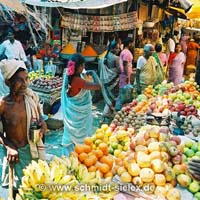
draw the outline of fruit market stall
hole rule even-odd
[[[140,95],[130,103],[124,106],[121,110],[117,112],[113,120],[110,125],[104,124],[99,127],[93,136],[85,138],[84,143],[76,145],[69,158],[63,157],[59,158],[55,157],[52,161],[48,162],[39,160],[38,163],[34,161],[24,169],[24,176],[19,190],[18,199],[41,197],[38,199],[78,199],[125,199],[150,200],[155,199],[165,200],[200,199],[200,183],[195,180],[190,173],[193,167],[190,161],[194,159],[200,159],[200,143],[197,141],[199,137],[199,111],[200,105],[199,98],[200,94],[198,85],[193,81],[187,81],[175,87],[170,83],[164,83],[159,85],[154,88],[150,86],[144,90],[144,94]],[[54,192],[36,187],[38,184],[48,188],[49,187],[56,184],[70,186],[68,191],[65,187],[64,191],[54,190]],[[89,188],[80,191],[80,185],[88,186]]]
[[[30,83],[29,87],[39,95],[41,103],[42,102],[47,107],[51,107],[54,103],[60,99],[61,93],[62,84],[63,78],[58,76],[53,76],[52,73],[46,73],[45,75],[43,71],[38,71],[36,72],[30,72],[29,75]],[[44,109],[44,114],[50,114],[48,113],[46,113]],[[47,112],[48,112],[49,109],[47,109]]]

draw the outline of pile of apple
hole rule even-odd
[[[149,184],[151,185],[151,191],[145,191],[168,199],[181,199],[180,192],[173,187],[176,186],[176,181],[175,170],[179,170],[173,167],[181,164],[182,160],[182,156],[180,143],[181,141],[179,137],[175,136],[170,136],[169,131],[167,127],[163,127],[153,126],[148,125],[142,127],[137,135],[131,138],[130,148],[128,152],[127,151],[127,156],[121,164],[117,163],[118,166],[116,170],[117,173],[120,177],[122,182],[131,183],[141,188]],[[171,191],[173,188],[173,196],[171,196]]]
[[[41,90],[50,91],[54,89],[60,88],[62,85],[63,79],[62,77],[54,76],[56,77],[48,78],[40,78],[33,80],[31,84],[29,85],[33,88],[39,89]]]
[[[187,188],[192,194],[193,192],[194,197],[198,200],[200,200],[200,183],[192,179],[192,177],[188,174],[187,170],[183,171],[184,170],[180,171],[179,172],[177,175],[177,181],[182,187]],[[200,142],[197,143],[191,140],[184,143],[183,150],[183,162],[188,162],[191,158],[195,158],[200,159]]]

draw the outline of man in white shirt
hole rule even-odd
[[[0,46],[0,56],[4,55],[4,57],[10,60],[11,59],[21,60],[25,62],[27,61],[27,60],[24,50],[20,41],[16,40],[15,41],[14,34],[11,32],[9,32],[7,38],[8,39],[4,41]]]
[[[167,33],[166,36],[167,41],[166,50],[167,59],[169,59],[169,56],[171,52],[172,54],[175,50],[175,43],[173,39],[171,38],[169,33]]]

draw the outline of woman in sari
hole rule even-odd
[[[137,61],[136,72],[136,79],[137,93],[139,94],[144,91],[144,89],[150,85],[154,85],[156,81],[156,74],[157,76],[156,68],[158,64],[157,63],[155,59],[152,55],[152,53],[154,50],[153,45],[150,44],[146,44],[144,47],[144,55],[139,57]]]
[[[157,79],[154,85],[160,84],[164,81],[165,77],[165,72],[163,66],[163,62],[165,65],[167,61],[167,57],[166,54],[165,54],[161,52],[162,48],[162,45],[158,43],[155,46],[156,53],[155,51],[152,55],[155,59],[157,63],[156,69],[157,73]]]
[[[119,94],[117,98],[115,107],[117,111],[121,109],[123,103],[125,103],[122,100],[122,91],[125,86],[129,84],[130,84],[131,80],[132,68],[133,56],[130,50],[132,49],[133,45],[133,39],[129,37],[123,41],[123,44],[124,48],[121,52],[119,58],[120,71],[119,80]]]
[[[119,81],[119,56],[117,56],[118,53],[120,49],[119,48],[119,44],[114,39],[109,46],[108,51],[105,57],[101,60],[100,61],[100,79],[102,83],[102,92],[104,99],[105,103],[105,107],[104,108],[102,122],[106,119],[104,118],[111,118],[115,109],[115,103],[119,90],[119,85],[118,87]]]
[[[169,77],[168,82],[173,82],[175,86],[181,83],[183,76],[184,69],[184,65],[186,60],[186,58],[184,54],[181,50],[182,50],[181,44],[177,43],[175,47],[175,52],[170,54],[169,61],[168,59],[169,71]]]
[[[196,61],[198,49],[200,48],[199,44],[194,41],[194,39],[190,39],[190,40],[187,46],[187,55],[186,53],[187,57],[186,62],[186,66],[189,65],[195,65],[196,67]]]
[[[92,115],[92,100],[90,90],[100,90],[101,88],[99,80],[97,76],[93,71],[92,75],[95,83],[88,82],[82,78],[82,72],[85,67],[84,64],[84,58],[79,54],[74,54],[71,59],[68,63],[67,68],[67,72],[64,76],[64,79],[62,87],[61,99],[61,103],[62,111],[64,119],[64,132],[62,140],[63,150],[63,154],[67,156],[73,151],[75,145],[79,143],[83,143],[85,137],[91,136],[92,132],[92,124],[93,120]]]

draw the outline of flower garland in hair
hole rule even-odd
[[[73,61],[69,61],[67,65],[67,75],[70,76],[74,74],[75,70],[75,62]]]

